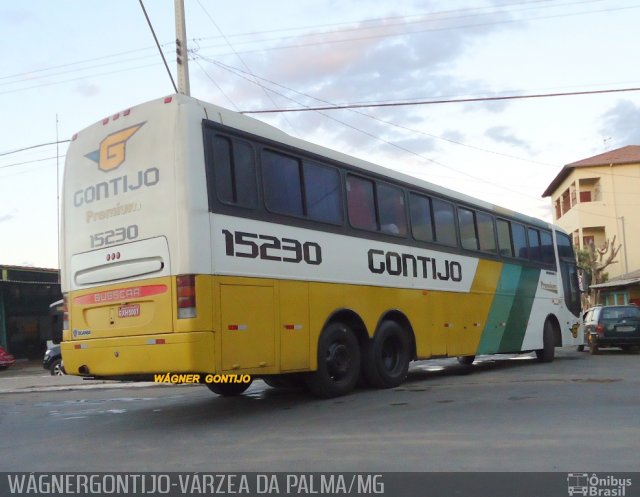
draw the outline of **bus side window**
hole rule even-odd
[[[262,150],[262,164],[263,186],[266,206],[268,210],[277,213],[298,216],[304,216],[303,208],[300,169],[300,165],[298,160],[288,156],[268,150]]]
[[[378,207],[379,223],[382,232],[395,235],[406,236],[407,232],[407,224],[404,197],[403,190],[381,183],[377,183],[376,187]]]
[[[558,249],[558,254],[560,258],[565,258],[574,259],[574,254],[571,239],[566,235],[562,233],[556,232]]]
[[[528,259],[529,255],[527,243],[526,230],[524,226],[518,223],[512,223],[511,227],[514,253],[517,258]]]
[[[257,193],[254,154],[251,146],[243,142],[237,142],[221,136],[215,136],[213,150],[215,186],[218,199],[222,202],[252,208],[257,207]]]
[[[341,182],[340,175],[337,170],[333,168],[305,162],[303,165],[306,207],[306,211],[309,218],[319,221],[337,224],[342,224],[343,220],[341,190]]]
[[[454,205],[448,202],[433,198],[432,203],[434,218],[436,241],[438,243],[450,246],[457,246],[457,241],[454,214]]]
[[[462,248],[472,250],[479,250],[479,243],[476,228],[475,217],[475,213],[471,210],[463,208],[458,208],[458,218],[461,244]]]
[[[494,227],[493,216],[483,212],[477,212],[476,214],[478,238],[479,238],[480,250],[486,252],[496,254],[497,250]]]
[[[500,255],[506,257],[514,257],[514,253],[512,244],[511,239],[511,234],[510,223],[507,221],[502,219],[498,219],[497,224],[498,240]]]
[[[435,238],[434,235],[434,229],[432,215],[431,199],[427,197],[411,193],[410,196],[410,212],[412,231],[413,236],[417,241],[433,242]]]
[[[372,181],[366,179],[348,175],[347,178],[347,197],[349,221],[353,227],[373,231],[377,230],[377,223],[375,214],[374,197],[374,185]]]
[[[555,264],[555,259],[553,242],[551,233],[543,230],[544,231],[540,231],[541,247],[541,255],[543,263],[551,264]]]
[[[542,262],[542,257],[540,243],[540,235],[539,230],[533,228],[529,228],[528,231],[529,242],[530,252],[530,258],[535,261]]]

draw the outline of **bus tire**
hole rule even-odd
[[[411,341],[404,329],[394,321],[383,321],[372,339],[368,341],[363,350],[363,373],[369,385],[378,388],[392,388],[401,384],[407,375],[411,354]]]
[[[555,352],[555,347],[554,330],[553,326],[548,318],[545,322],[543,330],[543,348],[536,350],[536,356],[538,361],[544,363],[552,362],[554,360]]]
[[[475,359],[475,355],[470,355],[468,356],[458,356],[457,359],[458,363],[463,366],[471,366],[473,363]]]
[[[206,385],[212,392],[225,397],[231,397],[239,395],[246,391],[249,387],[253,381],[238,383],[206,383]]]
[[[333,323],[324,328],[319,339],[317,354],[317,370],[305,376],[306,385],[311,393],[322,398],[330,398],[344,395],[353,390],[359,378],[361,357],[359,344],[352,330],[347,326],[341,323]]]

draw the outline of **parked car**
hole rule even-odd
[[[51,375],[64,375],[67,373],[65,372],[61,352],[60,345],[51,345],[47,350],[44,355],[43,364],[44,369],[49,370]]]
[[[610,305],[593,307],[587,311],[584,323],[586,337],[591,354],[597,354],[601,347],[619,347],[625,350],[632,350],[640,346],[640,308],[635,305]]]
[[[0,370],[3,370],[15,364],[15,359],[13,355],[7,352],[4,348],[0,347]]]

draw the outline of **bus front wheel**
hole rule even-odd
[[[372,340],[368,341],[364,349],[363,358],[363,373],[368,383],[372,386],[379,388],[392,388],[400,385],[406,376],[411,358],[411,342],[407,333],[395,321],[383,321]]]
[[[316,371],[307,375],[305,379],[310,392],[319,397],[328,398],[344,395],[353,390],[359,378],[361,356],[358,342],[352,330],[347,326],[341,323],[332,323],[323,330],[318,343],[317,359],[318,363]]]
[[[544,325],[543,332],[543,348],[535,351],[536,352],[537,360],[544,363],[552,362],[554,360],[555,352],[555,344],[554,329],[552,323],[548,320],[546,320]]]

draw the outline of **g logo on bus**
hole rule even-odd
[[[126,156],[126,143],[147,121],[135,125],[116,132],[109,135],[100,142],[99,149],[86,155],[86,157],[98,163],[99,170],[108,171],[118,168],[125,160]]]

